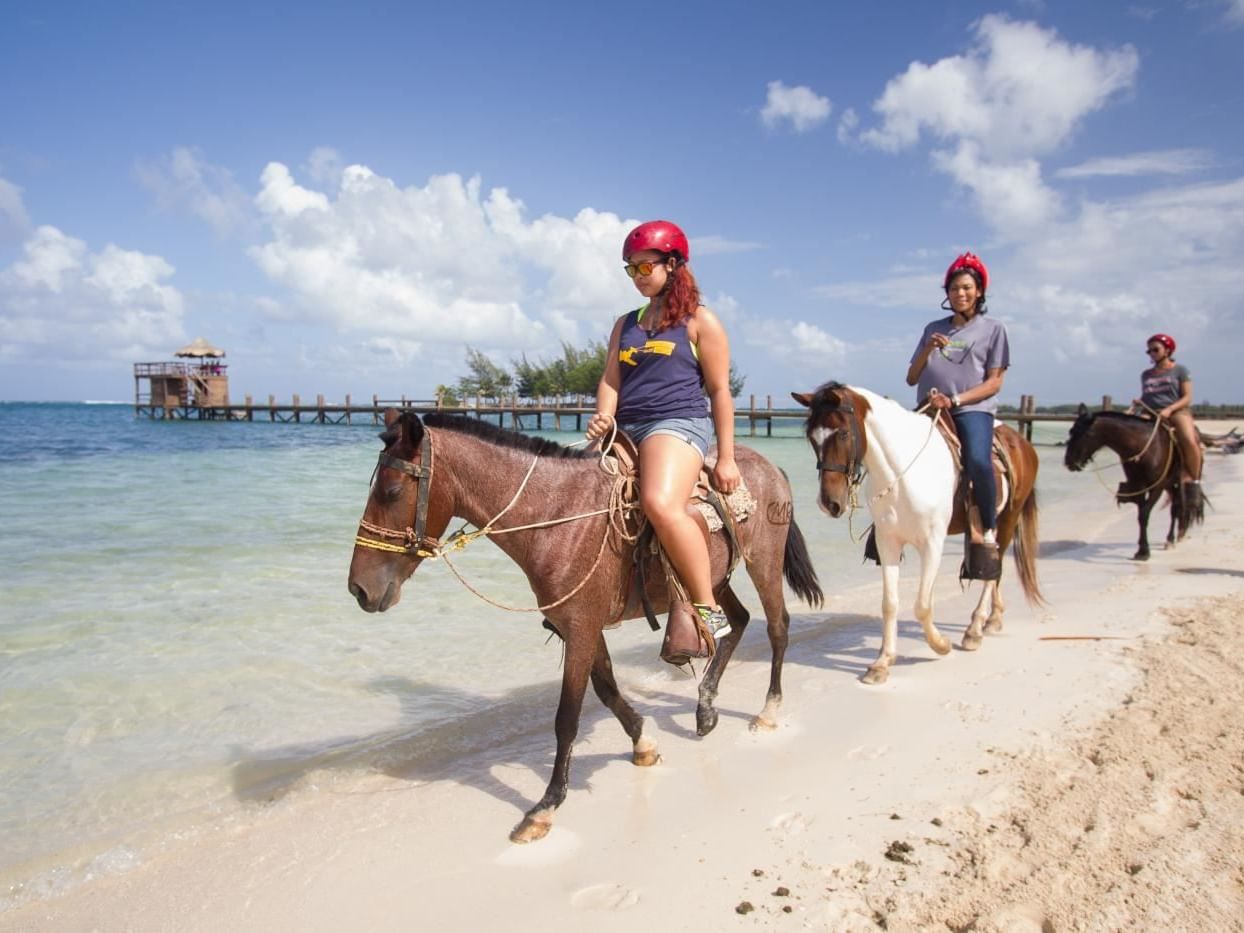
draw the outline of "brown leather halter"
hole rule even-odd
[[[845,475],[850,487],[856,487],[862,482],[864,470],[862,455],[864,444],[859,431],[858,420],[855,416],[854,407],[850,400],[844,398],[836,409],[849,417],[850,433],[850,452],[845,463],[840,464],[827,462],[823,459],[824,453],[823,449],[818,452],[817,469],[821,472],[839,472]]]
[[[379,454],[377,470],[382,466],[398,470],[412,477],[416,483],[417,493],[414,526],[399,530],[373,524],[361,518],[359,523],[360,532],[355,539],[355,545],[367,548],[395,553],[411,554],[421,558],[434,558],[440,555],[442,545],[440,540],[426,536],[428,506],[433,466],[431,433],[425,430],[420,446],[420,462],[416,463],[395,457],[383,452]],[[363,531],[369,532],[381,540],[364,536]],[[399,544],[391,543],[385,538],[403,542]]]

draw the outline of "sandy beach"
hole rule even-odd
[[[255,804],[248,814],[166,842],[138,865],[103,871],[60,896],[26,903],[0,915],[2,931],[445,930],[979,930],[1244,930],[1244,569],[1244,458],[1210,453],[1206,468],[1207,520],[1173,551],[1161,550],[1166,512],[1154,513],[1152,561],[1135,564],[1135,509],[1117,509],[1103,487],[1095,509],[1042,511],[1040,576],[1048,607],[1025,605],[1008,556],[1002,585],[1008,607],[1004,632],[987,637],[981,651],[933,655],[911,615],[915,567],[904,566],[898,664],[882,687],[857,682],[878,649],[880,583],[835,594],[832,567],[818,566],[830,598],[825,612],[796,606],[777,730],[757,733],[747,727],[765,700],[769,655],[761,624],[753,623],[722,682],[720,726],[705,739],[695,736],[695,680],[656,662],[617,668],[619,685],[649,722],[663,760],[649,769],[630,765],[630,744],[613,718],[589,695],[573,765],[570,793],[545,841],[512,845],[506,834],[544,789],[552,759],[555,692],[542,688],[515,697],[530,713],[525,731],[444,764],[421,760],[417,739],[389,750],[348,785],[319,786],[312,770],[295,792]],[[977,591],[960,592],[957,557],[946,557],[937,588],[937,624],[958,645]],[[800,522],[831,521],[800,502]]]

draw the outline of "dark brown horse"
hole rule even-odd
[[[511,840],[523,843],[544,837],[567,791],[572,748],[589,677],[598,697],[612,711],[633,743],[633,763],[650,766],[659,760],[656,744],[644,735],[643,720],[619,693],[602,629],[643,612],[633,582],[634,524],[620,507],[618,477],[604,468],[599,453],[570,449],[550,441],[502,430],[474,419],[437,414],[424,418],[391,410],[385,414],[384,447],[361,522],[349,574],[349,590],[366,612],[383,611],[399,602],[402,585],[425,558],[441,556],[445,529],[454,516],[488,532],[496,544],[524,570],[545,618],[565,643],[563,678],[555,722],[557,746],[552,776],[543,796],[511,833]],[[791,492],[784,474],[756,452],[740,446],[735,455],[746,485],[759,504],[754,513],[736,526],[744,563],[763,604],[772,652],[771,677],[765,705],[752,727],[772,727],[781,698],[781,673],[789,626],[782,579],[807,603],[821,605],[822,593],[801,534],[793,521]],[[714,729],[718,715],[714,706],[719,680],[750,618],[725,578],[730,547],[720,532],[710,538],[715,594],[729,616],[733,631],[721,641],[700,682],[696,725],[701,736]],[[665,612],[668,600],[659,559],[651,558],[647,592],[656,612]]]
[[[1117,504],[1134,503],[1138,509],[1139,538],[1134,560],[1147,560],[1151,557],[1147,529],[1151,513],[1163,493],[1170,494],[1171,520],[1166,542],[1168,548],[1174,547],[1177,539],[1182,540],[1192,524],[1203,522],[1203,508],[1197,503],[1184,504],[1180,482],[1181,464],[1178,448],[1170,427],[1162,423],[1115,411],[1090,412],[1082,403],[1070,431],[1064,458],[1065,467],[1074,472],[1082,471],[1101,448],[1106,447],[1119,455],[1125,476],[1116,493]]]
[[[965,510],[957,499],[958,473],[946,442],[932,420],[867,390],[830,381],[811,394],[791,393],[796,400],[811,409],[805,427],[820,470],[819,504],[833,518],[856,506],[861,489],[873,518],[883,582],[882,608],[883,634],[880,654],[861,679],[868,684],[884,683],[896,658],[899,561],[904,547],[913,546],[921,555],[921,576],[914,610],[930,648],[945,655],[951,646],[933,624],[933,588],[947,533],[962,533],[966,527]],[[1035,489],[1038,461],[1034,448],[1007,425],[999,425],[995,433],[1005,446],[1012,466],[1007,483],[1000,487],[997,539],[1001,553],[1014,541],[1015,562],[1023,592],[1031,604],[1042,603],[1036,572],[1038,510]],[[961,645],[970,651],[980,647],[983,632],[1000,631],[1005,610],[996,579],[986,581]]]

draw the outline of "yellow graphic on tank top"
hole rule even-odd
[[[619,350],[619,362],[631,366],[638,366],[638,361],[634,358],[639,354],[657,354],[667,356],[673,355],[676,346],[675,341],[648,339],[642,347],[634,347]]]

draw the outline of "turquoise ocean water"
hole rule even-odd
[[[130,405],[0,403],[0,908],[64,888],[89,874],[126,870],[164,836],[241,814],[323,766],[325,784],[377,766],[387,746],[419,735],[421,756],[458,755],[487,741],[480,728],[506,729],[506,701],[521,689],[548,682],[549,745],[561,651],[539,627],[539,615],[508,613],[479,602],[440,564],[426,564],[406,586],[403,601],[387,614],[365,615],[345,589],[353,537],[379,447],[374,426],[137,420]],[[793,420],[775,438],[739,438],[786,469],[795,491],[796,514],[826,592],[880,584],[849,539],[847,521],[831,521],[815,508],[813,457]],[[456,562],[467,577],[499,602],[534,605],[521,572],[487,542],[478,542]],[[659,637],[638,620],[609,634],[617,659],[659,669]],[[1061,448],[1043,446],[1042,504],[1081,483],[1061,468]],[[795,624],[824,624],[826,617],[791,599]],[[738,591],[757,616],[759,605],[747,582]],[[1052,426],[1037,440],[1054,441],[1066,431]],[[856,536],[868,526],[864,512],[853,523]],[[545,434],[568,444],[577,436]]]

